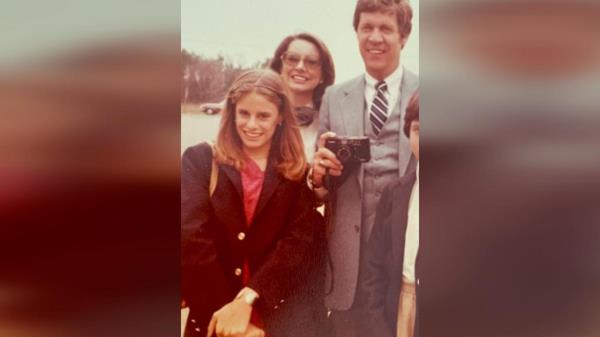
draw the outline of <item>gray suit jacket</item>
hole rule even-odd
[[[334,310],[348,310],[353,303],[357,285],[360,250],[360,231],[362,215],[362,197],[363,171],[362,167],[353,172],[338,188],[335,192],[328,195],[328,207],[332,207],[329,213],[328,236],[329,252],[332,266],[327,270],[326,285],[327,295],[324,301],[327,307]],[[341,136],[363,136],[365,128],[364,116],[365,104],[364,94],[366,84],[364,74],[349,81],[328,88],[324,96],[320,111],[319,135],[327,131],[332,131]],[[404,112],[411,96],[418,87],[418,76],[404,68],[399,104],[394,109],[401,109],[403,122]],[[401,135],[400,139],[399,160],[401,164],[397,177],[401,177],[410,169],[411,153],[408,138],[403,135],[401,127],[398,131]]]

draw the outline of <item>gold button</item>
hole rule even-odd
[[[236,276],[240,276],[242,274],[242,270],[240,268],[236,268],[234,271],[234,273]]]
[[[240,232],[240,234],[239,232],[237,236],[238,240],[240,240],[241,241],[245,239],[246,235],[244,232]]]

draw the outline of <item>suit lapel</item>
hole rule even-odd
[[[344,96],[341,105],[341,113],[344,126],[345,136],[364,136],[364,98],[365,82],[364,77],[361,76],[351,85],[343,91]]]
[[[345,96],[341,102],[342,116],[344,128],[344,136],[364,136],[364,116],[365,102],[364,98],[365,86],[365,81],[364,76],[360,76],[346,89],[342,92]],[[359,171],[356,176],[362,195],[364,170],[363,165],[359,165]]]
[[[402,177],[407,171],[411,157],[412,151],[411,153],[409,141],[403,131],[404,127],[404,121],[405,111],[411,97],[418,87],[418,79],[416,75],[404,68],[399,101],[399,107],[401,115],[401,122],[399,130],[400,135],[399,137],[400,141],[399,154],[399,163],[406,163],[399,166],[399,176]]]
[[[419,84],[417,76],[413,73],[408,70],[409,69],[404,68],[402,81],[400,95],[400,101],[402,112],[404,112],[412,95],[417,89]]]

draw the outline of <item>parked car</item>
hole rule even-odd
[[[200,106],[200,111],[203,113],[210,115],[214,115],[220,113],[223,107],[221,103],[205,103]]]

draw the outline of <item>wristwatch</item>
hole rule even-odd
[[[259,296],[255,291],[250,288],[246,287],[241,290],[236,297],[236,299],[241,299],[247,304],[251,306],[252,306],[259,297]]]

